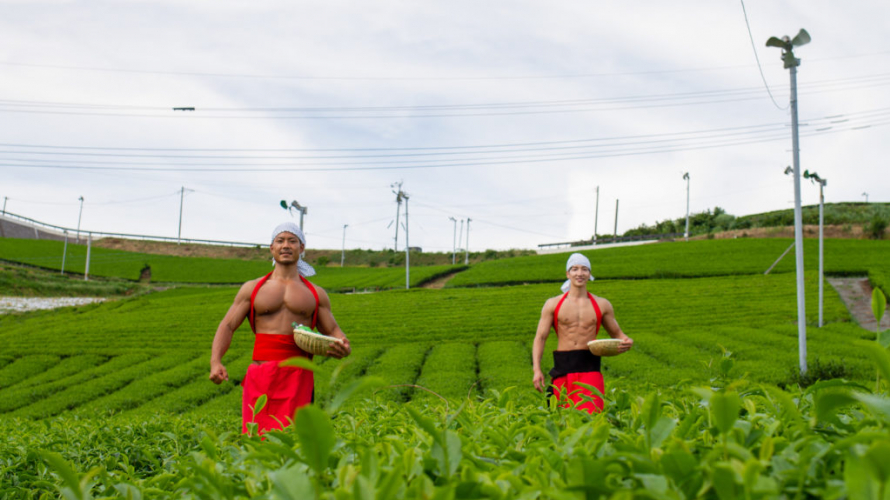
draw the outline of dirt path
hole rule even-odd
[[[457,271],[452,273],[442,276],[424,284],[420,287],[431,289],[443,289],[448,281],[450,281],[454,276],[461,271]]]
[[[871,309],[871,301],[872,287],[868,279],[864,277],[846,277],[844,278],[827,278],[827,280],[835,289],[839,294],[856,322],[862,327],[871,331],[875,330],[876,322]],[[890,329],[890,314],[885,313],[881,325],[881,330]]]

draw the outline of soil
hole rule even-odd
[[[827,278],[827,280],[835,289],[839,294],[855,321],[862,327],[871,331],[875,331],[876,327],[876,322],[871,307],[872,287],[867,277],[845,277],[843,278]],[[890,329],[890,314],[885,314],[881,322],[881,330]]]
[[[424,284],[420,287],[431,289],[443,289],[448,281],[450,281],[454,276],[461,271],[459,271],[452,273],[442,276]]]

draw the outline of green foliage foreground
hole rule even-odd
[[[472,498],[576,499],[581,498],[884,498],[890,474],[890,398],[840,380],[820,383],[805,391],[788,391],[727,378],[733,362],[724,357],[709,388],[682,388],[639,395],[620,390],[606,394],[606,412],[592,416],[572,409],[516,404],[509,389],[485,399],[467,399],[461,404],[380,404],[370,400],[342,411],[339,407],[349,390],[367,388],[370,380],[359,381],[323,407],[309,406],[297,412],[295,425],[282,432],[267,433],[264,440],[238,434],[238,417],[157,415],[145,418],[82,420],[61,417],[39,422],[0,418],[0,498],[41,498],[61,495],[66,498],[321,498],[325,499]],[[882,351],[881,367],[890,371],[890,358]]]

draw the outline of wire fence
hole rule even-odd
[[[257,243],[210,240],[121,233],[81,230],[46,223],[23,216],[9,212],[3,212],[0,216],[0,237],[6,237],[28,239],[44,239],[64,241],[67,235],[68,241],[75,241],[86,240],[89,235],[95,238],[110,237],[143,240],[230,246],[245,247],[256,247],[261,245]]]

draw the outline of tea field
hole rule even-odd
[[[550,407],[531,385],[531,343],[544,300],[559,293],[566,255],[515,258],[515,274],[529,277],[553,274],[539,283],[514,286],[400,290],[330,295],[334,314],[353,344],[354,354],[344,361],[316,357],[316,405],[297,413],[297,426],[263,441],[240,435],[240,382],[251,359],[252,338],[246,323],[237,331],[225,360],[231,380],[218,386],[208,381],[210,344],[215,330],[234,297],[237,287],[182,287],[85,306],[0,316],[0,498],[89,497],[142,498],[585,498],[646,496],[652,498],[885,498],[890,452],[890,400],[885,399],[890,360],[874,340],[877,334],[858,327],[832,287],[826,284],[825,327],[816,328],[818,275],[807,272],[808,359],[812,370],[842,378],[798,389],[795,275],[786,268],[765,277],[755,260],[770,255],[768,265],[788,246],[736,240],[668,244],[591,252],[594,267],[643,279],[597,279],[588,289],[612,301],[619,324],[636,342],[629,354],[604,359],[607,411],[595,417]],[[834,272],[867,272],[877,284],[888,275],[881,242],[855,242]],[[502,261],[475,265],[452,280],[475,274],[497,284]],[[550,335],[543,368],[548,371],[556,336]],[[636,268],[622,251],[639,251]],[[876,367],[885,381],[875,393]]]
[[[792,243],[792,239],[773,238],[765,239],[741,238],[716,240],[681,241],[626,247],[582,251],[591,261],[593,275],[598,279],[619,279],[693,277],[763,274]],[[482,262],[455,276],[447,285],[453,287],[551,282],[564,280],[567,254],[550,254]],[[867,275],[870,270],[890,274],[890,241],[826,239],[824,245],[825,272],[834,275]],[[804,239],[805,269],[818,271],[818,239]],[[774,274],[793,272],[796,268],[793,250],[770,272]]]
[[[271,261],[258,261],[147,254],[100,248],[90,248],[90,276],[123,278],[129,280],[139,280],[143,269],[151,268],[151,282],[170,283],[239,284],[264,275],[272,270]],[[389,268],[317,267],[313,282],[331,291],[400,288],[405,286],[405,268]],[[55,270],[62,270],[64,243],[55,241],[0,238],[0,259]],[[461,270],[464,266],[425,266],[412,268],[410,274],[411,285],[416,286],[439,276]],[[87,246],[68,243],[64,269],[67,273],[85,273]]]

